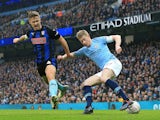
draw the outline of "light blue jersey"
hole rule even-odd
[[[104,65],[109,61],[117,58],[110,52],[110,51],[107,45],[108,42],[106,41],[110,41],[112,40],[107,40],[107,37],[105,36],[100,36],[102,37],[97,37],[92,39],[91,45],[88,47],[85,46],[78,50],[74,52],[74,55],[77,56],[85,55],[95,62],[97,66],[101,69],[103,69]],[[108,39],[110,39],[109,36]]]

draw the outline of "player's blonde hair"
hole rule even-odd
[[[86,35],[84,36],[89,36],[89,33],[85,30],[81,30],[77,32],[76,36],[79,40],[82,36]]]
[[[40,18],[40,14],[36,11],[28,11],[27,14],[28,12],[28,17],[29,19],[34,17],[39,16]]]

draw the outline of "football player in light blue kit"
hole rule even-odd
[[[105,83],[105,85],[110,87],[116,94],[121,96],[123,98],[124,102],[120,110],[124,110],[128,108],[128,106],[132,104],[132,102],[125,94],[120,86],[114,80],[110,80],[114,77],[118,76],[122,68],[122,64],[121,63],[110,51],[107,45],[107,43],[110,43],[115,41],[115,49],[118,54],[121,53],[122,49],[120,45],[121,45],[121,36],[119,35],[103,36],[91,39],[90,35],[89,34],[86,30],[80,30],[77,34],[76,36],[83,45],[84,47],[74,52],[70,53],[70,55],[71,57],[84,55],[88,57],[93,61],[96,63],[96,64],[102,71],[90,77],[83,82],[82,85],[84,92],[84,97],[86,98],[87,104],[87,105],[84,111],[84,114],[88,114],[93,113],[93,109],[91,105],[92,103],[92,93],[91,86],[101,83]],[[66,53],[65,55],[59,55],[57,58],[58,60],[62,60],[67,58],[67,57]]]

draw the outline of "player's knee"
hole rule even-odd
[[[105,83],[106,79],[102,77],[101,76],[100,81],[103,83]]]
[[[111,78],[109,77],[100,77],[100,81],[103,83],[104,83],[109,79]]]
[[[85,81],[82,83],[83,87],[86,86],[92,86],[86,81]]]

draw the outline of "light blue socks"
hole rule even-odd
[[[57,96],[58,88],[57,81],[53,79],[53,81],[52,79],[49,83],[49,89],[50,95],[51,97],[56,96]]]

